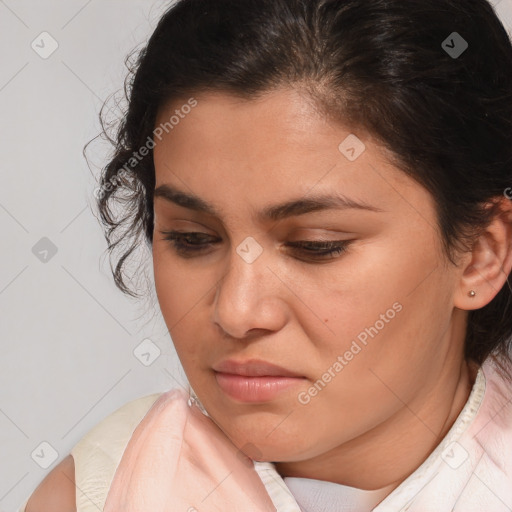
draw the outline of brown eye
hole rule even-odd
[[[327,241],[323,242],[313,241],[300,241],[286,244],[286,246],[298,249],[309,258],[319,258],[334,257],[346,251],[350,241],[344,240],[337,241]]]
[[[212,237],[203,233],[186,233],[174,231],[168,232],[161,232],[165,240],[169,241],[173,249],[180,255],[189,255],[200,252],[211,246],[215,242],[212,242]]]
[[[182,257],[192,257],[201,253],[220,241],[219,240],[207,234],[198,232],[186,232],[170,231],[168,232],[161,232],[165,240],[169,241],[174,251]],[[322,260],[332,259],[346,251],[351,240],[338,240],[334,241],[305,241],[289,242],[284,245],[301,254],[302,258]]]

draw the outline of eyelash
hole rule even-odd
[[[210,237],[203,233],[170,231],[168,232],[161,231],[160,233],[164,235],[164,240],[169,241],[172,248],[182,257],[192,257],[205,250],[209,246],[213,245],[216,242],[202,243],[191,243],[190,240],[204,239]],[[323,241],[319,242],[311,241],[304,241],[290,242],[285,245],[300,250],[310,258],[319,259],[327,257],[335,258],[345,252],[351,240],[344,241],[339,240],[337,241]],[[182,242],[188,240],[185,244]]]

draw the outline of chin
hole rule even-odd
[[[301,437],[299,429],[292,430],[276,427],[282,419],[277,421],[275,415],[272,419],[260,420],[255,417],[246,416],[243,420],[232,419],[225,419],[225,424],[216,423],[235,446],[253,460],[262,462],[267,461],[288,461],[301,460],[314,443],[311,439],[300,441]]]

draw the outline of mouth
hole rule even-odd
[[[226,395],[238,402],[247,403],[265,402],[273,399],[283,392],[304,382],[306,377],[297,373],[266,361],[254,360],[243,362],[237,362],[233,360],[226,360],[213,367],[217,384]]]

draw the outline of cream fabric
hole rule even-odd
[[[101,422],[74,446],[71,452],[75,462],[75,480],[77,487],[77,512],[96,512],[103,509],[107,493],[124,450],[134,430],[154,403],[159,398],[160,392],[127,403]]]
[[[109,487],[124,450],[135,428],[162,393],[156,393],[133,400],[123,405],[96,425],[70,450],[75,463],[75,475],[77,512],[96,512],[103,509]],[[24,512],[28,501],[28,497],[19,510],[19,512]]]

